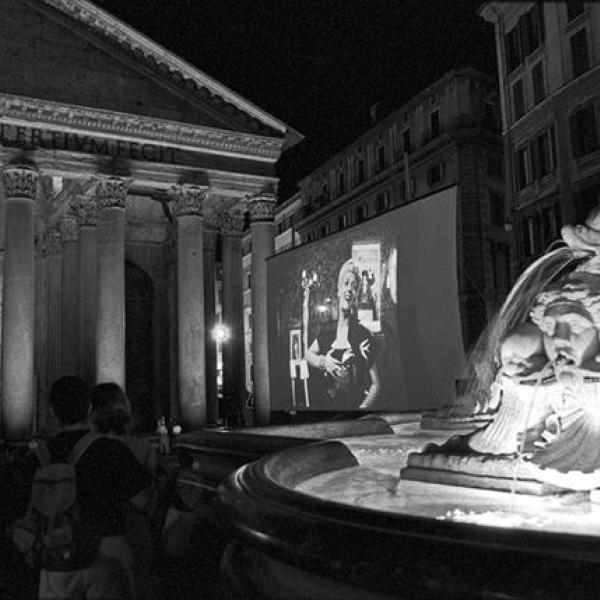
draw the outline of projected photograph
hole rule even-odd
[[[273,256],[268,262],[269,341],[272,405],[275,410],[302,409],[337,411],[393,411],[440,406],[448,403],[461,369],[462,348],[455,261],[454,193],[436,195],[310,244]]]

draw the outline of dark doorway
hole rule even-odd
[[[155,419],[156,394],[154,387],[153,319],[154,297],[154,286],[151,278],[143,269],[134,263],[125,261],[126,291],[126,390],[132,406],[134,430],[140,432],[150,432],[155,430]]]

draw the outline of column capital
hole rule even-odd
[[[7,165],[2,168],[2,181],[4,188],[6,198],[26,198],[32,200],[36,200],[38,185],[39,171],[33,164],[23,163],[21,164],[12,164]]]
[[[96,226],[98,222],[98,204],[99,204],[97,196],[80,195],[76,197],[74,201],[71,204],[70,210],[77,222],[78,226]]]
[[[53,227],[45,232],[45,241],[44,253],[47,255],[57,254],[60,253],[62,244],[62,237],[60,229],[57,227]]]
[[[171,188],[171,194],[175,201],[175,217],[186,216],[196,216],[203,217],[204,202],[206,198],[208,190],[208,186],[202,186],[194,184],[181,184]]]
[[[111,208],[125,208],[125,203],[129,187],[132,181],[132,178],[124,178],[112,176],[99,176],[97,181],[96,192],[96,200],[98,209]]]
[[[245,220],[244,213],[239,210],[233,210],[219,215],[219,227],[223,235],[228,236],[241,236],[243,231]]]
[[[62,241],[65,242],[73,241],[77,240],[78,234],[78,222],[76,217],[73,213],[69,211],[63,215],[60,221],[60,229],[62,236]]]
[[[248,202],[248,207],[250,215],[250,223],[259,222],[269,222],[274,220],[275,208],[275,195],[271,193],[264,193],[249,199]]]

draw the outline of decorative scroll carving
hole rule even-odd
[[[175,200],[175,217],[186,216],[203,216],[203,206],[207,195],[208,187],[192,184],[182,184],[172,188],[171,193]]]
[[[6,198],[28,198],[34,201],[37,196],[39,173],[37,169],[32,165],[23,164],[7,165],[2,170],[2,179]]]
[[[96,197],[98,209],[110,208],[111,207],[124,209],[129,186],[131,183],[132,179],[115,177],[100,177],[96,189]]]
[[[74,200],[71,205],[71,210],[76,219],[79,226],[93,226],[97,225],[98,217],[98,203],[96,197],[85,196],[81,195]]]
[[[64,242],[76,241],[78,236],[78,222],[76,216],[72,212],[68,212],[62,216],[60,223],[60,229],[62,236],[63,243]]]
[[[273,221],[275,212],[275,194],[262,194],[260,195],[249,199],[248,205],[251,223],[256,222]]]
[[[245,214],[240,210],[234,210],[229,212],[220,214],[219,217],[219,226],[223,235],[234,236],[241,236],[244,228],[245,220]]]
[[[49,255],[56,254],[60,253],[62,246],[62,237],[61,232],[58,228],[54,227],[45,232],[45,244],[44,253]]]

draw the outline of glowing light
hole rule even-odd
[[[323,313],[327,312],[328,308],[328,307],[322,304],[320,306],[319,304],[316,308],[319,313]]]
[[[215,326],[212,331],[212,336],[215,341],[222,343],[227,341],[230,337],[231,333],[229,328],[225,324],[220,323]]]

